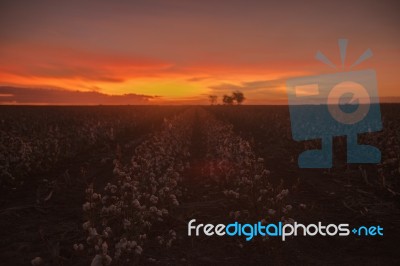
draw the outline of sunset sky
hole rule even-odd
[[[400,4],[396,1],[273,1],[180,1],[27,1],[15,0],[0,2],[0,103],[37,104],[133,104],[141,103],[162,104],[207,104],[210,93],[220,96],[239,90],[245,94],[247,104],[278,104],[287,103],[285,80],[291,77],[314,75],[349,70],[349,66],[369,47],[374,56],[352,69],[357,70],[373,68],[377,71],[379,94],[382,99],[393,99],[400,96]],[[345,69],[341,67],[338,38],[349,39]],[[320,49],[338,68],[334,69],[316,60],[314,55]]]

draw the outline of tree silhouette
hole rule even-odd
[[[226,105],[232,105],[234,101],[234,98],[232,96],[224,95],[223,98],[223,103]]]
[[[244,95],[243,93],[239,91],[236,91],[232,93],[233,102],[234,101],[236,101],[239,106],[245,99]]]
[[[213,105],[217,102],[218,95],[217,97],[217,95],[209,95],[209,100],[212,106]]]

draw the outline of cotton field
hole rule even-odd
[[[371,135],[361,135],[360,141],[378,146],[382,152],[382,163],[375,165],[350,165],[345,163],[345,138],[334,139],[334,167],[330,169],[308,170],[297,168],[297,155],[305,149],[318,147],[318,141],[294,142],[291,137],[289,116],[286,108],[253,106],[194,106],[57,107],[2,107],[0,114],[1,225],[3,236],[0,242],[0,253],[5,265],[204,265],[246,264],[252,257],[252,264],[313,264],[310,257],[316,244],[330,251],[325,238],[290,237],[284,242],[272,237],[257,235],[249,241],[243,236],[188,236],[188,221],[195,219],[197,224],[228,224],[233,222],[264,225],[272,223],[293,224],[297,222],[343,222],[360,223],[364,221],[377,222],[396,233],[397,220],[388,217],[400,217],[396,203],[400,196],[399,133],[398,106],[383,106],[384,131]],[[356,250],[362,238],[332,238],[333,251],[345,246],[350,250]],[[392,248],[387,245],[379,246],[370,240],[376,251]],[[359,259],[355,254],[353,262]]]

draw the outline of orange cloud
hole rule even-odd
[[[26,45],[20,44],[11,46],[2,47],[0,54],[0,59],[2,63],[0,69],[2,73],[15,75],[16,76],[33,78],[71,79],[87,81],[116,82],[122,82],[127,79],[136,77],[153,76],[155,72],[171,67],[173,64],[160,60],[141,57],[135,57],[127,55],[111,54],[104,53],[98,54],[80,50],[69,49],[65,47],[60,47],[41,45]]]
[[[340,68],[333,70],[314,60],[314,53],[320,49],[336,64],[340,63],[337,38],[350,38],[346,62],[353,62],[366,48],[371,48],[375,56],[361,68],[373,68],[377,71],[380,96],[388,97],[399,96],[400,77],[397,73],[400,60],[400,40],[398,32],[399,19],[396,2],[390,1],[366,1],[362,4],[350,1],[344,9],[340,1],[335,1],[305,5],[300,1],[270,3],[266,1],[255,1],[250,5],[244,1],[190,1],[112,1],[58,2],[44,0],[39,2],[28,1],[22,5],[15,1],[6,1],[0,8],[1,33],[0,46],[0,85],[36,88],[60,88],[83,91],[94,91],[107,95],[139,94],[159,97],[150,100],[168,103],[207,103],[207,94],[214,93],[220,95],[235,89],[243,90],[247,98],[246,103],[262,103],[285,102],[284,79],[288,77],[345,71]]]
[[[109,95],[97,92],[88,92],[72,91],[56,89],[19,88],[9,87],[0,87],[0,104],[29,104],[33,105],[42,104],[67,105],[113,105],[144,104],[148,104],[151,99],[155,99],[156,97],[135,94],[113,95]]]

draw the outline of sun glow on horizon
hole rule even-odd
[[[357,69],[375,68],[378,76],[380,97],[400,97],[398,67],[400,60],[400,39],[398,33],[399,16],[394,9],[384,3],[372,2],[361,6],[349,3],[349,8],[344,11],[340,3],[326,3],[307,7],[302,3],[294,2],[290,5],[278,2],[273,5],[259,1],[252,5],[231,1],[229,5],[222,1],[188,2],[174,1],[157,5],[151,1],[118,3],[105,2],[77,4],[73,2],[55,4],[50,0],[42,3],[25,3],[23,7],[13,2],[3,5],[0,11],[0,17],[3,23],[0,41],[0,86],[8,86],[38,89],[27,91],[22,90],[13,100],[23,103],[33,101],[43,103],[43,97],[51,97],[41,94],[39,88],[98,93],[75,94],[88,100],[94,95],[106,103],[173,104],[207,104],[209,95],[217,95],[221,103],[222,96],[236,90],[242,91],[246,98],[245,104],[282,103],[286,101],[285,79],[306,75],[316,75],[335,71],[315,59],[314,54],[319,50],[336,65],[341,65],[336,40],[345,37],[349,39],[348,62],[353,62],[369,48],[374,52],[374,56]],[[50,104],[61,103],[64,99],[46,98]],[[78,103],[85,104],[84,99],[76,99]],[[6,94],[10,91],[5,88],[0,94]],[[72,94],[68,94],[69,100],[74,101]],[[61,94],[54,93],[52,97],[60,97]],[[357,13],[350,12],[357,7]]]

